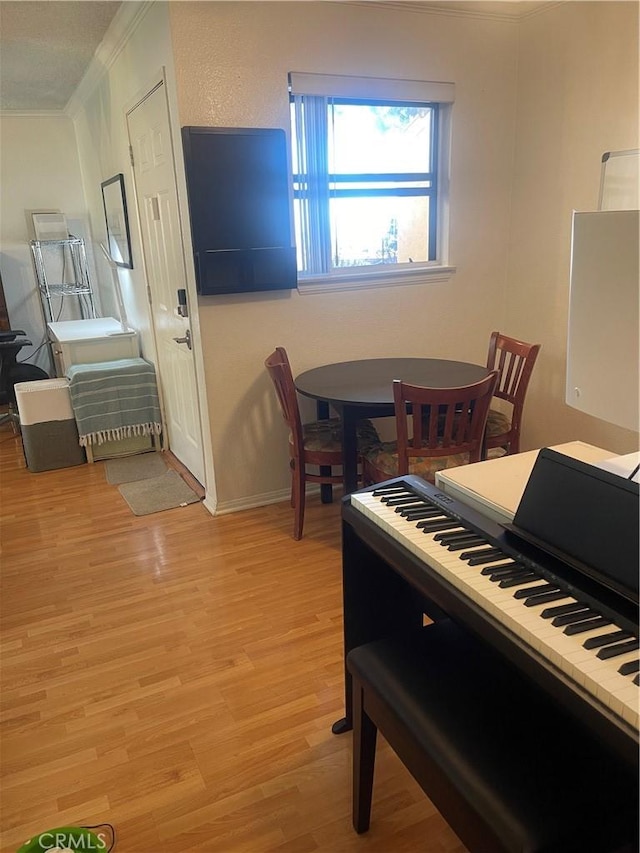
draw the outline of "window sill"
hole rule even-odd
[[[371,266],[363,272],[343,272],[327,275],[298,278],[298,290],[301,295],[382,287],[389,287],[418,284],[447,282],[457,270],[455,266],[426,266],[409,265],[405,267],[373,272]]]

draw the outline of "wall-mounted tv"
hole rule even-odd
[[[182,127],[182,134],[197,285],[200,295],[210,295],[296,288],[297,283],[296,254],[292,239],[286,136],[283,129],[208,127]]]

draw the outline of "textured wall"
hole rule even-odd
[[[429,355],[483,361],[489,332],[494,328],[543,344],[525,418],[524,449],[578,438],[622,453],[635,448],[638,436],[572,410],[564,404],[564,386],[571,210],[596,207],[601,153],[638,146],[638,78],[637,3],[565,2],[519,23],[380,6],[308,2],[292,3],[183,2],[154,4],[76,118],[83,196],[72,125],[66,117],[2,117],[2,272],[13,322],[34,330],[40,317],[28,250],[24,209],[60,206],[75,225],[103,233],[99,181],[121,170],[130,182],[126,143],[125,109],[165,68],[171,93],[175,62],[179,124],[288,127],[287,72],[291,70],[454,81],[457,93],[453,124],[450,261],[458,268],[450,282],[325,294],[286,293],[200,299],[199,315],[211,432],[204,433],[206,455],[213,453],[221,509],[231,509],[265,501],[287,488],[286,436],[262,362],[275,345],[287,346],[296,372],[328,361],[384,355]],[[152,347],[141,265],[121,276],[130,317]],[[133,252],[140,258],[138,224],[132,218]],[[105,279],[104,305],[109,312],[109,281]],[[172,45],[168,42],[167,14],[170,18]]]
[[[372,289],[362,292],[226,296],[201,299],[199,303],[218,494],[223,509],[268,499],[271,493],[287,488],[286,435],[262,361],[277,345],[287,347],[295,372],[328,362],[375,356],[438,356],[484,362],[490,330],[505,323],[505,280],[515,119],[516,27],[513,23],[348,4],[318,3],[179,3],[171,4],[171,23],[181,125],[270,126],[288,128],[287,71],[302,71],[449,81],[456,82],[452,160],[451,215],[451,261],[459,269],[449,283]]]
[[[568,2],[522,23],[519,56],[518,123],[513,190],[513,218],[507,296],[507,325],[514,335],[543,344],[531,384],[525,419],[525,445],[532,447],[578,439],[622,454],[637,449],[638,435],[580,413],[565,404],[565,383],[572,210],[597,210],[602,153],[639,147],[638,38],[638,3],[619,2]]]
[[[65,213],[69,230],[77,236],[87,237],[87,216],[73,125],[66,116],[4,114],[1,121],[2,153],[0,160],[1,209],[0,216],[0,265],[11,325],[26,331],[35,347],[22,349],[19,357],[21,361],[28,359],[50,373],[53,368],[46,345],[34,356],[34,351],[45,338],[46,333],[41,302],[37,288],[29,242],[32,238],[27,217],[30,210],[57,209]],[[66,313],[62,319],[70,319],[80,315]],[[92,278],[95,284],[95,272],[91,264]]]

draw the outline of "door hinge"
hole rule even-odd
[[[129,146],[130,160],[131,166],[133,167],[135,166],[133,149],[131,145]]]
[[[147,282],[146,286],[148,302],[151,307],[153,303],[152,300],[152,291],[150,286]]]

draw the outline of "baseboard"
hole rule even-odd
[[[208,501],[206,497],[203,502],[208,511],[213,515],[219,515],[228,514],[248,509],[256,508],[290,500],[290,490],[287,489],[250,496],[236,500],[220,502],[214,507]],[[306,495],[318,494],[320,487],[318,484],[309,484],[306,489]]]
[[[229,501],[218,502],[213,514],[217,515],[221,515],[259,507],[290,500],[290,490],[287,489],[255,495],[247,496],[243,498]],[[315,485],[315,489],[319,488]],[[207,508],[211,511],[210,507]]]

